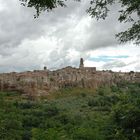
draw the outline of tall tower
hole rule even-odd
[[[48,70],[47,69],[46,65],[45,67],[44,65],[44,71]]]
[[[79,68],[84,68],[84,62],[83,58],[80,58],[80,63]]]

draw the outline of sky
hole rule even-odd
[[[116,12],[120,6],[114,5],[111,9],[110,13],[106,20],[101,20],[97,21],[89,16],[86,12],[86,10],[89,6],[89,0],[84,0],[80,2],[68,1],[66,8],[58,8],[50,12],[44,12],[36,19],[34,19],[35,10],[27,7],[23,7],[18,0],[0,0],[0,73],[7,72],[11,72],[16,71],[16,72],[37,70],[41,70],[45,66],[51,70],[62,68],[68,66],[79,67],[79,61],[82,56],[85,66],[90,67],[97,67],[97,70],[129,71],[140,71],[140,47],[135,45],[132,43],[120,44],[115,37],[115,34],[128,28],[131,25],[127,24],[120,23],[117,21],[118,15]]]

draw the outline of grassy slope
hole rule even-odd
[[[31,101],[24,98],[18,93],[12,93],[0,92],[0,139],[3,140],[66,140],[114,140],[118,139],[127,140],[133,139],[134,140],[139,140],[139,127],[135,124],[139,124],[139,120],[140,114],[138,108],[140,104],[139,100],[140,94],[139,96],[140,86],[137,84],[121,84],[116,87],[109,88],[107,87],[101,88],[97,91],[86,89],[64,89],[47,97],[41,99],[36,101]],[[134,122],[132,126],[129,122]]]

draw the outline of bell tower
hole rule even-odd
[[[80,58],[80,63],[79,68],[84,68],[84,62],[83,58]]]

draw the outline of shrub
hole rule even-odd
[[[42,120],[32,115],[26,115],[25,117],[24,115],[23,122],[23,127],[25,128],[34,127],[38,127],[40,124]]]
[[[114,86],[111,87],[112,92],[118,92],[119,88],[120,87]]]
[[[25,130],[22,135],[22,140],[31,140],[32,135],[31,131],[27,130]]]
[[[111,93],[111,91],[110,87],[104,86],[106,87],[102,87],[98,89],[97,94],[103,96],[103,95],[107,95]]]
[[[103,140],[103,137],[98,130],[98,129],[85,128],[81,127],[76,130],[75,131],[73,135],[73,140]]]
[[[59,110],[56,106],[52,104],[53,105],[49,104],[51,105],[45,105],[44,110],[46,113],[48,117],[50,117],[55,116],[59,114]]]
[[[92,107],[97,106],[103,106],[111,104],[107,101],[109,100],[106,100],[106,96],[98,96],[94,98],[89,100],[88,103],[88,105]]]
[[[86,93],[81,93],[82,98],[83,97],[86,97]]]
[[[35,103],[28,101],[23,102],[17,103],[16,101],[15,105],[21,109],[30,109],[34,107],[35,107]]]
[[[56,119],[62,123],[64,125],[65,125],[71,122],[71,120],[69,116],[67,115],[69,114],[62,114],[60,115],[56,118]]]
[[[88,102],[88,106],[94,107],[95,106],[99,106],[99,101],[95,99],[90,99]]]

